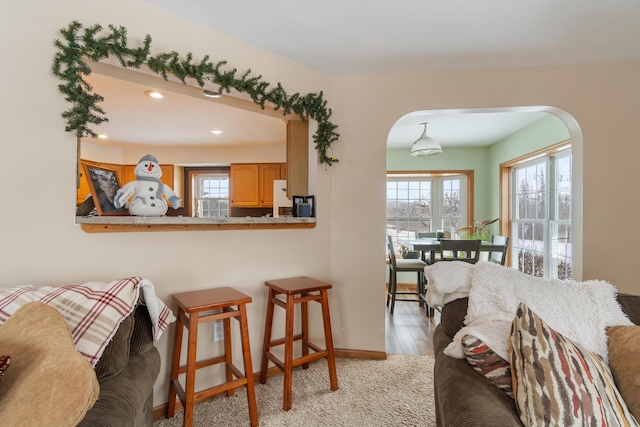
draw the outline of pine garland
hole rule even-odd
[[[78,138],[97,135],[89,126],[108,121],[106,114],[98,104],[105,99],[92,91],[92,87],[83,77],[92,73],[84,58],[96,62],[114,55],[124,68],[138,68],[144,64],[167,81],[170,74],[186,84],[188,79],[194,79],[201,88],[207,81],[219,85],[219,91],[229,93],[231,89],[248,94],[254,102],[265,108],[266,103],[273,104],[275,110],[282,110],[284,116],[294,112],[303,120],[310,118],[318,121],[318,129],[314,137],[315,147],[319,154],[319,162],[329,165],[339,161],[333,155],[331,144],[338,140],[337,126],[329,120],[332,113],[323,97],[323,92],[303,95],[296,93],[289,96],[279,82],[274,88],[260,76],[253,75],[250,69],[238,76],[236,68],[226,69],[227,61],[210,62],[208,54],[197,63],[190,52],[183,58],[175,51],[150,55],[151,36],[146,35],[142,46],[130,48],[127,43],[127,31],[124,27],[109,25],[107,34],[102,33],[103,28],[97,24],[84,29],[79,22],[73,21],[68,27],[60,30],[63,39],[53,41],[58,50],[54,58],[52,71],[62,82],[58,87],[72,107],[61,114],[67,121],[65,131],[74,133]]]

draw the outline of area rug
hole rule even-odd
[[[324,359],[311,364],[308,370],[295,369],[293,375],[293,400],[292,409],[286,412],[282,410],[283,384],[283,374],[269,378],[266,384],[257,383],[255,388],[259,417],[259,425],[263,427],[298,426],[312,427],[319,426],[377,426],[382,427],[405,426],[435,426],[435,415],[433,393],[433,358],[428,356],[397,355],[392,353],[386,360],[376,360],[345,358],[336,358],[339,390],[332,392],[329,388],[327,365]],[[221,395],[196,405],[194,412],[194,427],[215,426],[236,427],[249,425],[248,408],[245,389],[241,387],[231,398]],[[153,427],[176,427],[184,425],[181,410],[171,419],[161,418],[154,421]]]

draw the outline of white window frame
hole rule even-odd
[[[559,184],[557,166],[559,160],[572,156],[570,140],[564,142],[500,166],[503,174],[505,169],[509,169],[510,182],[509,209],[508,233],[511,237],[510,265],[522,271],[526,269],[520,262],[520,256],[531,257],[531,241],[523,242],[519,237],[519,232],[524,224],[536,224],[542,227],[543,240],[540,245],[533,243],[542,258],[542,273],[537,275],[535,256],[527,261],[533,262],[533,269],[532,274],[547,278],[570,279],[572,262],[571,251],[571,212],[568,219],[558,218],[558,212],[557,197]],[[534,164],[543,164],[545,172],[545,217],[536,219],[517,219],[517,193],[519,184],[515,178],[516,171]],[[568,179],[568,185],[564,185],[564,192],[571,192],[571,169],[564,180]],[[558,228],[564,227],[568,234],[567,239],[559,239]],[[506,234],[503,228],[501,234]]]
[[[416,221],[424,220],[429,222],[429,226],[419,230],[408,230],[404,232],[399,232],[397,227],[390,227],[389,224],[392,218],[387,217],[387,234],[393,235],[394,241],[400,238],[413,238],[416,231],[430,231],[443,230],[442,222],[443,224],[442,210],[444,202],[443,180],[460,179],[460,210],[461,214],[458,228],[467,226],[468,218],[473,218],[473,204],[472,200],[473,188],[473,171],[446,171],[430,172],[426,171],[422,172],[410,171],[389,171],[387,174],[387,182],[392,181],[400,182],[407,181],[427,181],[431,183],[430,194],[431,215],[424,217],[416,217]],[[396,219],[396,221],[411,221],[410,217],[402,217],[402,219]],[[387,194],[386,203],[388,203],[389,199]]]
[[[193,217],[202,216],[224,218],[230,216],[230,194],[229,192],[230,172],[228,167],[219,167],[209,168],[204,167],[200,168],[187,168],[187,176],[189,200],[189,215]],[[214,209],[218,215],[210,215],[211,212],[205,212],[202,202],[212,199],[203,195],[202,181],[208,178],[217,179],[215,178],[226,179],[227,184],[226,187],[221,188],[219,197],[215,197],[215,199],[226,201],[226,209]]]

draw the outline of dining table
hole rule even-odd
[[[398,243],[414,251],[420,251],[422,260],[430,264],[436,263],[436,253],[440,252],[440,241],[433,238],[413,238],[409,239],[398,239]],[[488,241],[481,241],[481,252],[504,251],[504,245],[498,244],[494,244]],[[427,253],[429,253],[429,258],[427,261]]]

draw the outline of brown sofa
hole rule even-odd
[[[151,426],[153,419],[153,387],[160,370],[160,354],[153,342],[152,327],[146,306],[138,305],[132,314],[127,317],[121,324],[113,339],[106,348],[95,369],[100,388],[98,399],[78,425],[84,427],[138,427]]]
[[[455,359],[442,353],[457,331],[462,327],[468,304],[468,298],[461,298],[448,303],[442,308],[441,321],[434,331],[434,350],[435,354],[434,385],[436,412],[436,422],[437,426],[455,427],[460,426],[479,427],[522,426],[514,401],[484,377],[477,373],[465,359]],[[619,294],[617,299],[623,310],[636,325],[640,325],[640,296]]]

